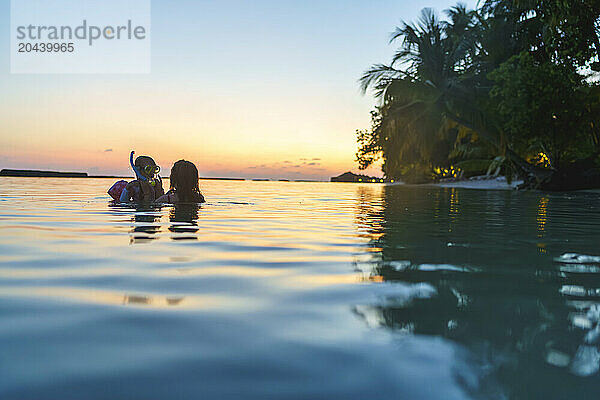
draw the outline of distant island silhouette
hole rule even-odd
[[[87,173],[83,172],[62,172],[54,171],[32,170],[6,169],[2,169],[0,172],[0,176],[17,177],[68,177],[85,178],[89,177]]]
[[[329,178],[331,182],[352,182],[375,183],[382,183],[386,181],[382,178],[379,178],[366,175],[355,174],[349,171],[338,176]]]

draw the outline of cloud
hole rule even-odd
[[[107,149],[105,149],[104,152],[113,152],[113,149],[111,148]]]
[[[310,166],[315,166],[320,165],[320,163],[312,162],[309,163],[305,165]]]
[[[312,158],[313,161],[319,161],[322,159],[320,158]]]

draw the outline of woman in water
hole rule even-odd
[[[202,194],[199,189],[199,180],[198,171],[195,165],[191,162],[184,160],[178,160],[173,166],[171,170],[170,181],[170,190],[155,201],[158,203],[201,203],[205,202],[204,196]]]

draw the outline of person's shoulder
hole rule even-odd
[[[126,189],[137,189],[141,187],[141,182],[139,179],[135,179],[127,183]]]
[[[163,203],[174,203],[178,201],[177,196],[173,190],[169,190],[168,192],[159,197],[156,201],[156,202]]]

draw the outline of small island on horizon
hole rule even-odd
[[[374,183],[395,182],[392,180],[387,179],[374,177],[366,175],[359,174],[355,174],[349,171],[338,176],[330,178],[330,182],[346,182],[369,183]]]
[[[2,169],[0,172],[0,176],[9,177],[59,177],[82,178],[86,178],[91,177],[85,172],[61,172],[57,171],[35,170],[11,169]]]

